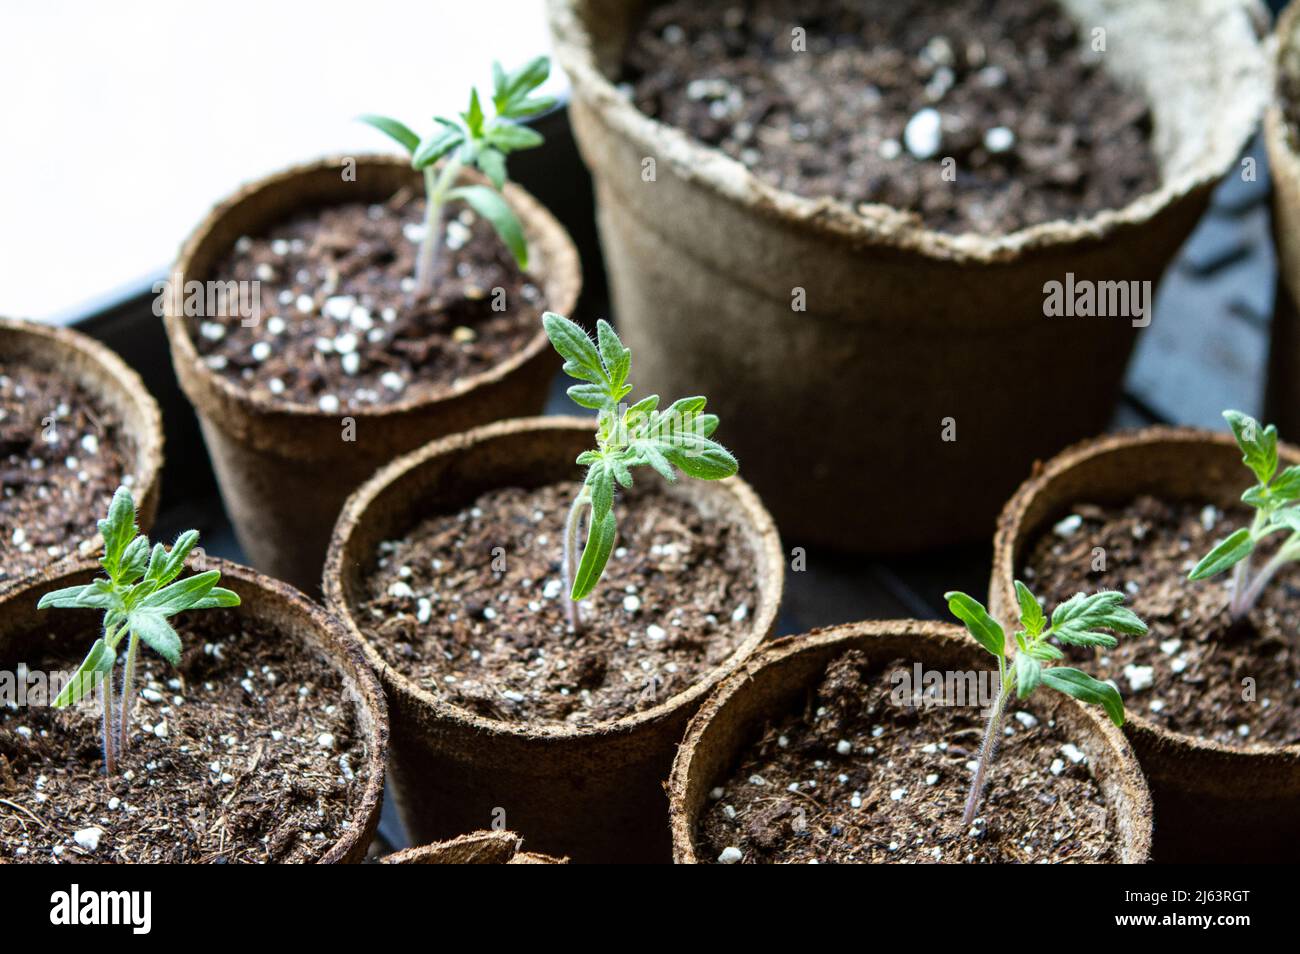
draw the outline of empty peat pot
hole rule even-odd
[[[347,402],[327,409],[231,379],[205,361],[193,338],[193,317],[183,314],[184,299],[174,293],[167,298],[166,325],[174,364],[183,390],[196,409],[226,507],[244,551],[255,566],[308,592],[317,592],[329,535],[346,496],[385,462],[432,439],[501,418],[536,413],[543,407],[549,381],[559,364],[539,324],[520,349],[493,366],[435,389],[410,385],[397,400],[351,408]],[[245,187],[217,206],[184,244],[172,274],[186,283],[212,281],[241,238],[260,236],[294,218],[360,201],[381,209],[398,194],[423,195],[422,177],[405,158],[382,156],[326,159],[289,169]],[[520,187],[508,183],[503,194],[521,221],[528,244],[531,275],[552,310],[571,314],[582,284],[577,254],[564,228]],[[300,315],[297,300],[264,300],[260,322],[268,328],[273,316],[291,326]],[[309,313],[322,314],[338,276],[309,277]],[[383,329],[380,317],[367,314],[361,328],[342,314],[338,333],[356,338]],[[333,236],[338,254],[356,253],[355,241]],[[337,338],[330,338],[330,361],[341,361]],[[260,340],[274,354],[275,335]],[[478,174],[468,170],[461,178],[478,183]],[[242,318],[226,318],[232,329]],[[486,301],[492,289],[479,289]]]
[[[567,859],[523,851],[521,838],[512,832],[483,830],[466,834],[448,841],[414,847],[395,852],[380,859],[381,864],[566,864]]]
[[[1281,685],[1279,675],[1297,656],[1295,627],[1280,631],[1297,612],[1295,566],[1278,573],[1244,627],[1227,623],[1230,573],[1197,583],[1186,580],[1187,572],[1221,539],[1248,517],[1240,495],[1254,480],[1241,462],[1241,453],[1231,435],[1188,429],[1156,428],[1104,437],[1072,447],[1040,467],[1008,503],[998,522],[989,606],[995,618],[1008,621],[1018,614],[1013,580],[1021,578],[1051,607],[1082,590],[1126,590],[1130,607],[1151,627],[1147,637],[1122,637],[1116,650],[1098,650],[1094,661],[1082,666],[1098,678],[1112,678],[1126,697],[1126,731],[1149,783],[1155,803],[1155,860],[1239,860],[1292,858],[1300,842],[1300,744],[1254,739],[1265,719],[1282,717],[1295,702],[1293,676]],[[1280,446],[1281,467],[1300,463],[1300,448]],[[1043,577],[1048,565],[1065,586]]]
[[[412,842],[439,841],[502,820],[534,850],[579,861],[668,861],[669,853],[665,780],[687,721],[707,693],[773,633],[785,570],[775,527],[756,496],[742,480],[668,482],[638,469],[634,492],[657,493],[661,512],[669,503],[725,536],[738,568],[732,578],[713,577],[718,588],[752,587],[753,601],[729,620],[731,634],[716,657],[702,657],[690,681],[650,665],[648,658],[677,644],[670,609],[647,619],[651,593],[644,588],[636,598],[648,605],[627,614],[626,630],[610,641],[611,630],[589,619],[584,644],[595,658],[569,660],[569,673],[538,675],[540,700],[533,673],[519,673],[520,693],[490,679],[475,698],[450,696],[454,686],[480,677],[480,660],[502,647],[497,659],[526,660],[540,670],[574,642],[559,616],[568,597],[558,582],[564,512],[544,514],[529,504],[486,537],[429,564],[395,567],[378,553],[433,518],[448,523],[419,533],[454,540],[457,526],[495,516],[474,501],[505,488],[540,489],[583,478],[574,458],[593,445],[594,419],[551,417],[500,422],[434,442],[387,465],[348,499],[331,542],[324,583],[327,604],[361,640],[388,693],[392,720],[391,789]],[[647,680],[658,672],[672,688],[630,702],[609,719],[591,709],[581,721],[519,717],[518,704],[552,705],[560,696],[623,690],[625,676]],[[662,575],[679,581],[682,564],[668,571],[667,561],[687,559],[691,575],[706,573],[693,556],[659,557],[630,541],[636,530],[630,504],[622,495],[619,545],[638,552],[615,553],[593,596],[621,615],[632,596],[613,584],[621,561],[644,560],[647,581]],[[458,635],[432,644],[437,661],[459,653],[455,665],[418,680],[411,675],[431,629]],[[492,578],[488,561],[543,560],[527,582],[506,574],[474,590],[459,580]],[[390,589],[410,610],[375,609],[372,581],[383,562],[398,572]],[[524,611],[556,622],[526,636],[500,624]],[[645,669],[615,663],[624,641],[640,643],[646,659]],[[539,534],[513,544],[502,536],[511,526]],[[685,629],[679,639],[704,641],[704,633]],[[388,626],[401,638],[378,640]],[[424,608],[417,614],[414,601],[428,593]]]
[[[959,628],[948,624],[907,620],[854,623],[781,639],[761,649],[709,697],[693,719],[676,758],[669,785],[674,861],[682,863],[788,860],[883,860],[966,861],[973,850],[990,851],[989,861],[1103,860],[1138,864],[1148,859],[1152,829],[1150,796],[1124,736],[1095,708],[1043,689],[1011,704],[975,827],[979,834],[961,827],[961,812],[982,730],[981,703],[947,688],[944,697],[965,710],[914,704],[922,686],[907,687],[895,677],[918,670],[937,675],[987,672],[993,660]],[[880,780],[899,765],[914,777]],[[763,763],[784,774],[779,778],[757,774]],[[1083,816],[1092,830],[1084,846]],[[737,843],[709,844],[734,835]],[[945,819],[932,815],[942,803]]]
[[[1275,420],[1283,436],[1292,441],[1300,440],[1300,310],[1296,307],[1300,299],[1300,158],[1295,120],[1300,114],[1300,7],[1291,4],[1281,13],[1276,28],[1275,92],[1264,121],[1264,134],[1273,188],[1273,234],[1277,253],[1278,283],[1272,331],[1268,393],[1271,419]]]
[[[6,799],[17,812],[0,815],[0,859],[9,863],[58,861],[170,863],[269,861],[361,862],[374,832],[381,808],[388,727],[383,693],[356,640],[315,604],[284,583],[221,559],[190,559],[193,570],[221,570],[220,585],[236,592],[243,603],[234,609],[183,612],[172,619],[182,643],[180,666],[173,668],[146,646],[140,646],[130,745],[113,778],[103,776],[99,705],[93,696],[71,708],[53,709],[48,694],[28,696],[25,705],[0,708],[0,766],[4,767]],[[26,676],[27,692],[42,688],[35,674],[70,676],[102,629],[101,612],[35,608],[48,591],[86,583],[103,573],[97,563],[81,561],[28,580],[0,596],[0,669]]]
[[[707,393],[729,428],[728,438],[789,542],[826,544],[858,551],[914,551],[989,535],[1000,507],[1032,462],[1105,428],[1138,330],[1126,318],[1045,318],[1047,283],[1156,282],[1199,218],[1213,189],[1252,134],[1268,95],[1267,60],[1256,30],[1262,8],[1253,0],[1185,0],[1174,17],[1163,0],[1063,0],[1084,44],[1102,27],[1110,38],[1101,67],[1149,104],[1160,186],[1124,205],[1072,221],[1050,221],[1005,234],[947,233],[924,227],[904,209],[799,195],[770,185],[729,155],[640,112],[618,85],[623,52],[648,3],[623,0],[549,0],[556,55],[572,81],[571,121],[596,189],[599,229],[620,333],[638,359],[638,383],[658,393]],[[1012,369],[1053,367],[1052,386]],[[952,474],[979,474],[958,496],[951,493]],[[891,501],[886,509],[857,506],[862,498]]]
[[[119,483],[129,483],[139,504],[138,521],[146,531],[151,525],[158,506],[163,447],[161,412],[137,374],[109,349],[80,332],[0,317],[0,411],[0,466],[15,456],[20,466],[3,474],[5,494],[0,504],[0,590],[69,556],[87,556],[103,544],[96,529],[96,517],[105,513]]]

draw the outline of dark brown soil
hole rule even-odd
[[[216,275],[221,281],[260,281],[260,321],[248,328],[239,317],[192,318],[191,331],[195,344],[212,369],[258,393],[334,411],[359,410],[444,391],[458,380],[486,371],[521,350],[537,332],[546,301],[539,287],[520,269],[488,223],[463,206],[450,205],[433,298],[423,299],[414,296],[414,273],[425,203],[423,196],[405,189],[383,205],[353,203],[319,209],[274,228],[265,236],[241,238]]]
[[[583,605],[584,632],[577,638],[567,633],[561,561],[563,529],[570,503],[580,484],[566,482],[534,490],[504,489],[485,494],[466,510],[425,520],[405,537],[382,545],[377,568],[365,585],[370,600],[357,609],[357,618],[388,663],[438,696],[481,715],[505,721],[586,724],[605,722],[651,707],[684,690],[728,657],[750,632],[758,595],[752,550],[733,529],[654,487],[657,478],[638,477],[637,485],[616,503],[620,535],[603,579]]]
[[[1070,649],[1096,677],[1115,681],[1124,695],[1126,707],[1162,727],[1232,746],[1300,743],[1300,709],[1295,705],[1300,684],[1300,655],[1295,638],[1300,629],[1300,569],[1292,565],[1278,574],[1244,624],[1234,627],[1226,614],[1231,573],[1193,584],[1185,576],[1214,545],[1250,519],[1244,510],[1225,513],[1201,504],[1169,503],[1143,496],[1125,506],[1080,505],[1026,551],[1024,579],[1051,606],[1082,590],[1115,589],[1128,593],[1128,604],[1151,627],[1147,637],[1122,637],[1116,649]],[[1105,570],[1093,571],[1096,547],[1105,550]],[[1279,534],[1259,552],[1267,556],[1278,545]],[[1254,698],[1242,698],[1250,684],[1253,679]],[[1267,557],[1256,555],[1257,567]]]
[[[0,524],[0,588],[75,552],[79,543],[95,535],[97,517],[105,514],[117,487],[135,482],[128,470],[134,455],[121,421],[80,386],[56,374],[0,362]]]
[[[972,828],[963,829],[961,818],[983,730],[979,706],[910,706],[892,701],[894,671],[912,669],[912,661],[897,659],[882,667],[856,649],[833,662],[803,708],[772,721],[723,784],[713,790],[697,827],[701,861],[722,861],[726,849],[739,849],[741,863],[1113,862],[1117,857],[1117,827],[1083,755],[1060,729],[1013,705],[1003,723],[1003,737],[981,809]]]
[[[177,619],[186,648],[178,671],[142,647],[132,746],[116,777],[107,780],[102,773],[98,704],[61,710],[50,708],[0,709],[0,859],[30,862],[305,862],[317,860],[343,833],[368,781],[367,753],[352,703],[343,699],[341,679],[331,668],[273,630],[222,610]],[[26,658],[31,669],[73,670],[79,658]],[[77,832],[99,829],[98,846],[92,850],[76,841]]]
[[[653,8],[625,51],[623,78],[638,109],[726,152],[771,185],[811,198],[833,196],[851,204],[881,203],[913,212],[929,227],[952,232],[1003,233],[1046,221],[1078,218],[1125,204],[1159,186],[1159,171],[1150,146],[1151,119],[1143,100],[1118,86],[1101,67],[1105,54],[1096,54],[1053,0],[946,0],[942,3],[895,0],[736,0],[724,4],[676,0]],[[793,51],[795,27],[806,31],[806,52]],[[937,142],[923,127],[939,120]]]

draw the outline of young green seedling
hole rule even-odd
[[[1234,567],[1234,576],[1229,611],[1234,622],[1243,619],[1255,605],[1267,584],[1286,563],[1300,560],[1300,464],[1278,471],[1277,429],[1272,425],[1262,428],[1254,418],[1230,409],[1224,413],[1243,455],[1243,462],[1255,476],[1257,483],[1247,489],[1240,499],[1256,510],[1251,525],[1238,530],[1216,545],[1189,574],[1190,581],[1208,579]],[[1289,534],[1274,555],[1257,572],[1252,566],[1252,557],[1257,544],[1278,531]]]
[[[962,822],[969,827],[975,818],[985,784],[988,767],[995,755],[1002,716],[1012,688],[1022,700],[1042,684],[1087,703],[1100,704],[1117,727],[1124,723],[1124,705],[1118,690],[1109,682],[1101,682],[1075,668],[1051,665],[1064,657],[1063,652],[1048,640],[1052,638],[1065,645],[1114,647],[1117,640],[1102,629],[1133,636],[1147,633],[1147,625],[1123,605],[1124,595],[1110,590],[1088,595],[1080,593],[1055,608],[1049,625],[1042,608],[1025,584],[1017,580],[1014,584],[1020,609],[1020,627],[1016,634],[1014,655],[1002,628],[978,601],[959,591],[945,594],[950,611],[963,623],[973,638],[998,660],[999,692],[989,716]]]
[[[215,586],[221,574],[216,569],[178,580],[186,558],[198,540],[197,530],[183,532],[170,550],[158,543],[151,548],[146,536],[138,534],[134,500],[124,486],[116,491],[107,518],[97,523],[105,545],[100,564],[108,575],[86,585],[70,587],[44,594],[37,608],[85,608],[103,611],[103,635],[95,641],[84,661],[55,699],[54,707],[68,707],[102,686],[102,738],[106,771],[110,776],[116,772],[115,729],[118,737],[116,748],[123,757],[127,751],[138,645],[141,640],[174,666],[179,663],[181,640],[167,619],[184,610],[239,606],[240,598],[233,592]],[[125,638],[127,645],[120,701],[120,722],[114,723],[113,677],[119,643]]]
[[[563,563],[569,599],[566,610],[570,631],[578,632],[582,621],[576,605],[598,584],[614,546],[617,526],[613,508],[616,483],[626,489],[633,485],[632,468],[647,464],[669,481],[676,480],[676,468],[694,479],[717,480],[734,475],[739,467],[734,457],[711,437],[720,423],[716,415],[704,413],[706,397],[681,398],[664,410],[658,410],[659,396],[648,396],[627,407],[623,402],[633,389],[628,379],[631,355],[607,321],[597,322],[597,339],[594,343],[579,325],[558,314],[548,312],[542,317],[545,330],[556,351],[565,359],[564,372],[581,382],[567,389],[568,396],[582,407],[597,410],[596,449],[583,452],[575,462],[588,468],[584,484],[572,503],[566,526]],[[583,511],[589,514],[587,539],[579,561],[576,553]]]
[[[550,60],[542,55],[513,73],[506,73],[498,63],[494,63],[493,117],[484,114],[477,89],[471,89],[468,108],[456,118],[434,117],[436,128],[423,139],[398,120],[378,115],[364,115],[358,118],[393,138],[411,154],[411,166],[423,173],[426,190],[425,228],[417,260],[416,293],[427,297],[434,288],[434,273],[443,238],[442,213],[447,201],[462,200],[490,223],[523,269],[527,264],[527,247],[522,225],[500,193],[507,178],[506,154],[542,145],[542,135],[515,122],[542,112],[554,106],[554,98],[530,95],[549,76]],[[493,185],[454,185],[464,167],[478,167]],[[447,156],[439,171],[434,165]]]

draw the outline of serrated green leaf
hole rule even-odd
[[[414,169],[421,170],[431,166],[465,141],[464,132],[458,127],[444,127],[431,133],[429,137],[419,142],[413,152],[411,164]]]
[[[117,654],[101,637],[95,641],[87,655],[69,681],[60,691],[53,704],[54,708],[64,708],[81,700],[112,672]]]
[[[612,508],[614,495],[614,481],[612,473],[602,461],[591,465],[588,472],[585,482],[591,496],[592,523],[602,521]]]
[[[507,178],[507,171],[504,153],[497,149],[489,147],[480,150],[476,157],[476,164],[487,176],[495,188],[499,190],[503,188]]]
[[[1293,465],[1286,468],[1280,473],[1276,475],[1269,486],[1270,496],[1275,506],[1281,506],[1292,502],[1300,498],[1300,465]]]
[[[139,604],[140,609],[157,609],[164,615],[171,615],[191,608],[210,592],[220,577],[220,571],[210,570],[177,581],[145,597]]]
[[[405,148],[408,152],[413,153],[419,147],[420,139],[418,135],[398,120],[382,116],[370,114],[358,116],[359,120],[386,134]]]
[[[664,447],[664,455],[673,464],[690,477],[707,480],[718,480],[732,476],[738,472],[738,463],[732,454],[720,445],[706,438],[679,437],[675,444]]]
[[[1030,644],[1026,651],[1036,659],[1040,661],[1051,662],[1064,658],[1064,654],[1057,646],[1045,641],[1041,641]]]
[[[611,325],[603,319],[597,319],[597,336],[598,350],[607,374],[611,382],[618,387],[624,386],[630,369],[631,352],[623,344]],[[655,405],[659,399],[654,396]]]
[[[524,64],[520,69],[510,74],[505,82],[499,90],[499,102],[495,103],[499,114],[507,116],[519,115],[518,109],[527,102],[530,93],[545,82],[550,72],[550,59],[545,56],[539,56]]]
[[[1099,681],[1079,670],[1067,667],[1053,667],[1042,670],[1042,682],[1052,688],[1067,694],[1088,704],[1100,704],[1116,726],[1122,726],[1125,718],[1123,701],[1117,689],[1111,684]]]
[[[716,431],[720,422],[718,416],[714,414],[699,414],[696,419],[696,427],[698,435],[706,438],[711,437]]]
[[[582,599],[594,589],[603,573],[616,539],[616,520],[612,509],[599,521],[593,520],[572,586],[571,598],[575,600]]]
[[[588,383],[570,386],[566,392],[567,396],[576,403],[583,407],[596,410],[602,410],[609,402],[609,395],[605,387],[601,385]]]
[[[582,328],[570,319],[553,312],[545,312],[542,317],[544,329],[555,350],[566,360],[566,373],[576,377],[575,370],[580,370],[587,376],[580,379],[601,382],[605,381],[605,373],[596,347]]]
[[[488,130],[486,138],[489,143],[503,153],[508,153],[538,147],[544,143],[544,138],[534,130],[526,126],[510,123],[495,124]]]
[[[150,548],[148,539],[142,535],[134,538],[125,549],[122,556],[117,581],[122,584],[129,585],[139,580],[144,574],[148,564]]]
[[[1243,462],[1255,475],[1261,484],[1267,484],[1273,476],[1278,464],[1276,426],[1263,427],[1252,417],[1237,411],[1230,410],[1223,413],[1243,454]]]
[[[127,616],[127,628],[146,644],[174,666],[179,664],[181,647],[180,637],[167,621],[166,615],[162,609],[143,608],[134,610]]]
[[[242,602],[240,596],[231,590],[219,587],[213,587],[206,595],[191,607],[191,609],[200,610],[219,608],[227,608],[240,606]]]
[[[483,129],[484,115],[476,88],[471,88],[470,99],[468,110],[462,115],[471,136],[478,137],[482,135]]]
[[[185,562],[199,538],[198,531],[190,530],[179,535],[172,548],[168,553],[156,581],[160,586],[170,583],[180,575],[184,568]]]
[[[1002,628],[988,613],[983,604],[963,592],[952,591],[945,594],[949,609],[965,626],[978,643],[990,653],[1000,658],[1005,655],[1005,634]]]
[[[1130,610],[1123,605],[1124,594],[1114,591],[1100,591],[1093,594],[1079,593],[1055,609],[1051,617],[1052,633],[1062,643],[1089,646],[1096,645],[1115,646],[1115,637],[1100,631],[1109,629],[1126,635],[1141,635],[1147,631],[1146,625]]]
[[[1217,544],[1196,566],[1189,575],[1189,580],[1198,581],[1218,575],[1248,556],[1254,550],[1254,542],[1248,529],[1241,528]]]
[[[499,194],[490,188],[479,185],[469,185],[450,190],[448,197],[463,200],[480,215],[489,222],[512,254],[521,269],[526,268],[528,263],[527,244],[522,225],[511,208]]]
[[[1039,661],[1027,653],[1023,652],[1016,654],[1014,666],[1017,696],[1023,700],[1040,684],[1042,675],[1042,668]]]
[[[82,593],[89,587],[85,585],[78,585],[47,592],[38,600],[37,609],[54,608],[97,608],[94,604],[81,602]]]
[[[639,442],[632,447],[636,455],[635,460],[650,466],[668,481],[675,481],[677,476],[670,462],[657,445],[651,442]]]
[[[1020,611],[1020,624],[1031,637],[1036,637],[1041,634],[1046,623],[1045,615],[1041,606],[1030,590],[1023,582],[1016,580],[1014,584]]]
[[[105,552],[100,562],[111,578],[116,579],[120,573],[122,556],[126,548],[136,536],[138,531],[135,521],[135,507],[132,495],[126,487],[122,485],[115,493],[106,518],[97,522],[97,527],[105,543]]]

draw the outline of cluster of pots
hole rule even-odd
[[[573,81],[572,122],[596,185],[601,235],[618,320],[646,392],[711,395],[747,478],[673,486],[671,492],[734,529],[750,549],[759,598],[735,652],[688,688],[648,709],[594,726],[516,723],[478,715],[442,699],[390,665],[366,637],[357,607],[378,546],[431,514],[454,512],[487,491],[581,478],[573,459],[591,443],[590,420],[538,417],[558,363],[541,330],[513,357],[447,391],[356,412],[358,441],[340,442],[337,413],[249,393],[202,361],[185,316],[169,308],[165,321],[178,381],[197,411],[227,510],[255,571],[208,559],[243,599],[242,613],[267,622],[334,667],[356,712],[369,763],[368,783],[345,834],[321,860],[360,861],[375,829],[385,775],[412,841],[433,845],[388,859],[396,863],[698,860],[698,813],[762,726],[802,697],[835,656],[856,647],[913,658],[936,670],[969,665],[971,647],[955,626],[917,621],[857,623],[773,641],[787,561],[776,528],[789,538],[877,552],[927,548],[988,535],[999,507],[989,605],[996,619],[1012,616],[1014,576],[1028,545],[1078,502],[1124,502],[1139,494],[1231,506],[1238,496],[1238,454],[1229,437],[1163,428],[1084,442],[1060,453],[1011,494],[1032,463],[1105,428],[1136,333],[1128,324],[1042,321],[1042,285],[1065,272],[1107,280],[1157,280],[1252,132],[1269,90],[1255,4],[1242,0],[1186,0],[1197,14],[1170,18],[1158,3],[1101,3],[1133,42],[1116,46],[1118,65],[1145,93],[1155,117],[1163,186],[1124,208],[1002,236],[949,236],[763,186],[735,162],[638,113],[607,78],[638,7],[618,0],[550,0],[558,57]],[[1090,759],[1127,862],[1180,857],[1296,842],[1300,832],[1300,745],[1229,747],[1165,730],[1135,714],[1121,733],[1094,710],[1058,696],[1040,702]],[[259,234],[296,213],[345,200],[381,201],[421,180],[404,159],[359,157],[354,181],[343,181],[334,158],[287,170],[247,187],[213,210],[183,247],[175,272],[207,280],[242,235]],[[143,529],[155,513],[162,462],[161,416],[138,378],[112,354],[75,332],[0,321],[4,357],[73,376],[125,422]],[[577,254],[563,227],[520,187],[504,191],[525,226],[534,274],[552,310],[572,314],[583,283]],[[93,536],[77,558],[0,591],[0,658],[10,663],[36,628],[84,641],[86,620],[59,625],[34,610],[41,593],[92,576]],[[1286,276],[1299,276],[1287,216],[1300,217],[1300,164],[1274,107],[1265,126],[1278,187],[1279,243]],[[910,436],[958,412],[964,439],[930,452]],[[803,422],[812,406],[823,419],[869,422],[850,436]],[[1037,374],[1007,373],[987,387],[986,367],[1042,368],[1053,366],[1051,388]],[[821,289],[809,313],[790,314],[791,286]],[[512,833],[480,831],[500,805],[530,851]],[[644,155],[660,157],[656,189],[639,188]],[[1294,10],[1282,20],[1282,68],[1288,68]],[[824,388],[828,355],[852,372]],[[323,593],[323,609],[298,592]]]

